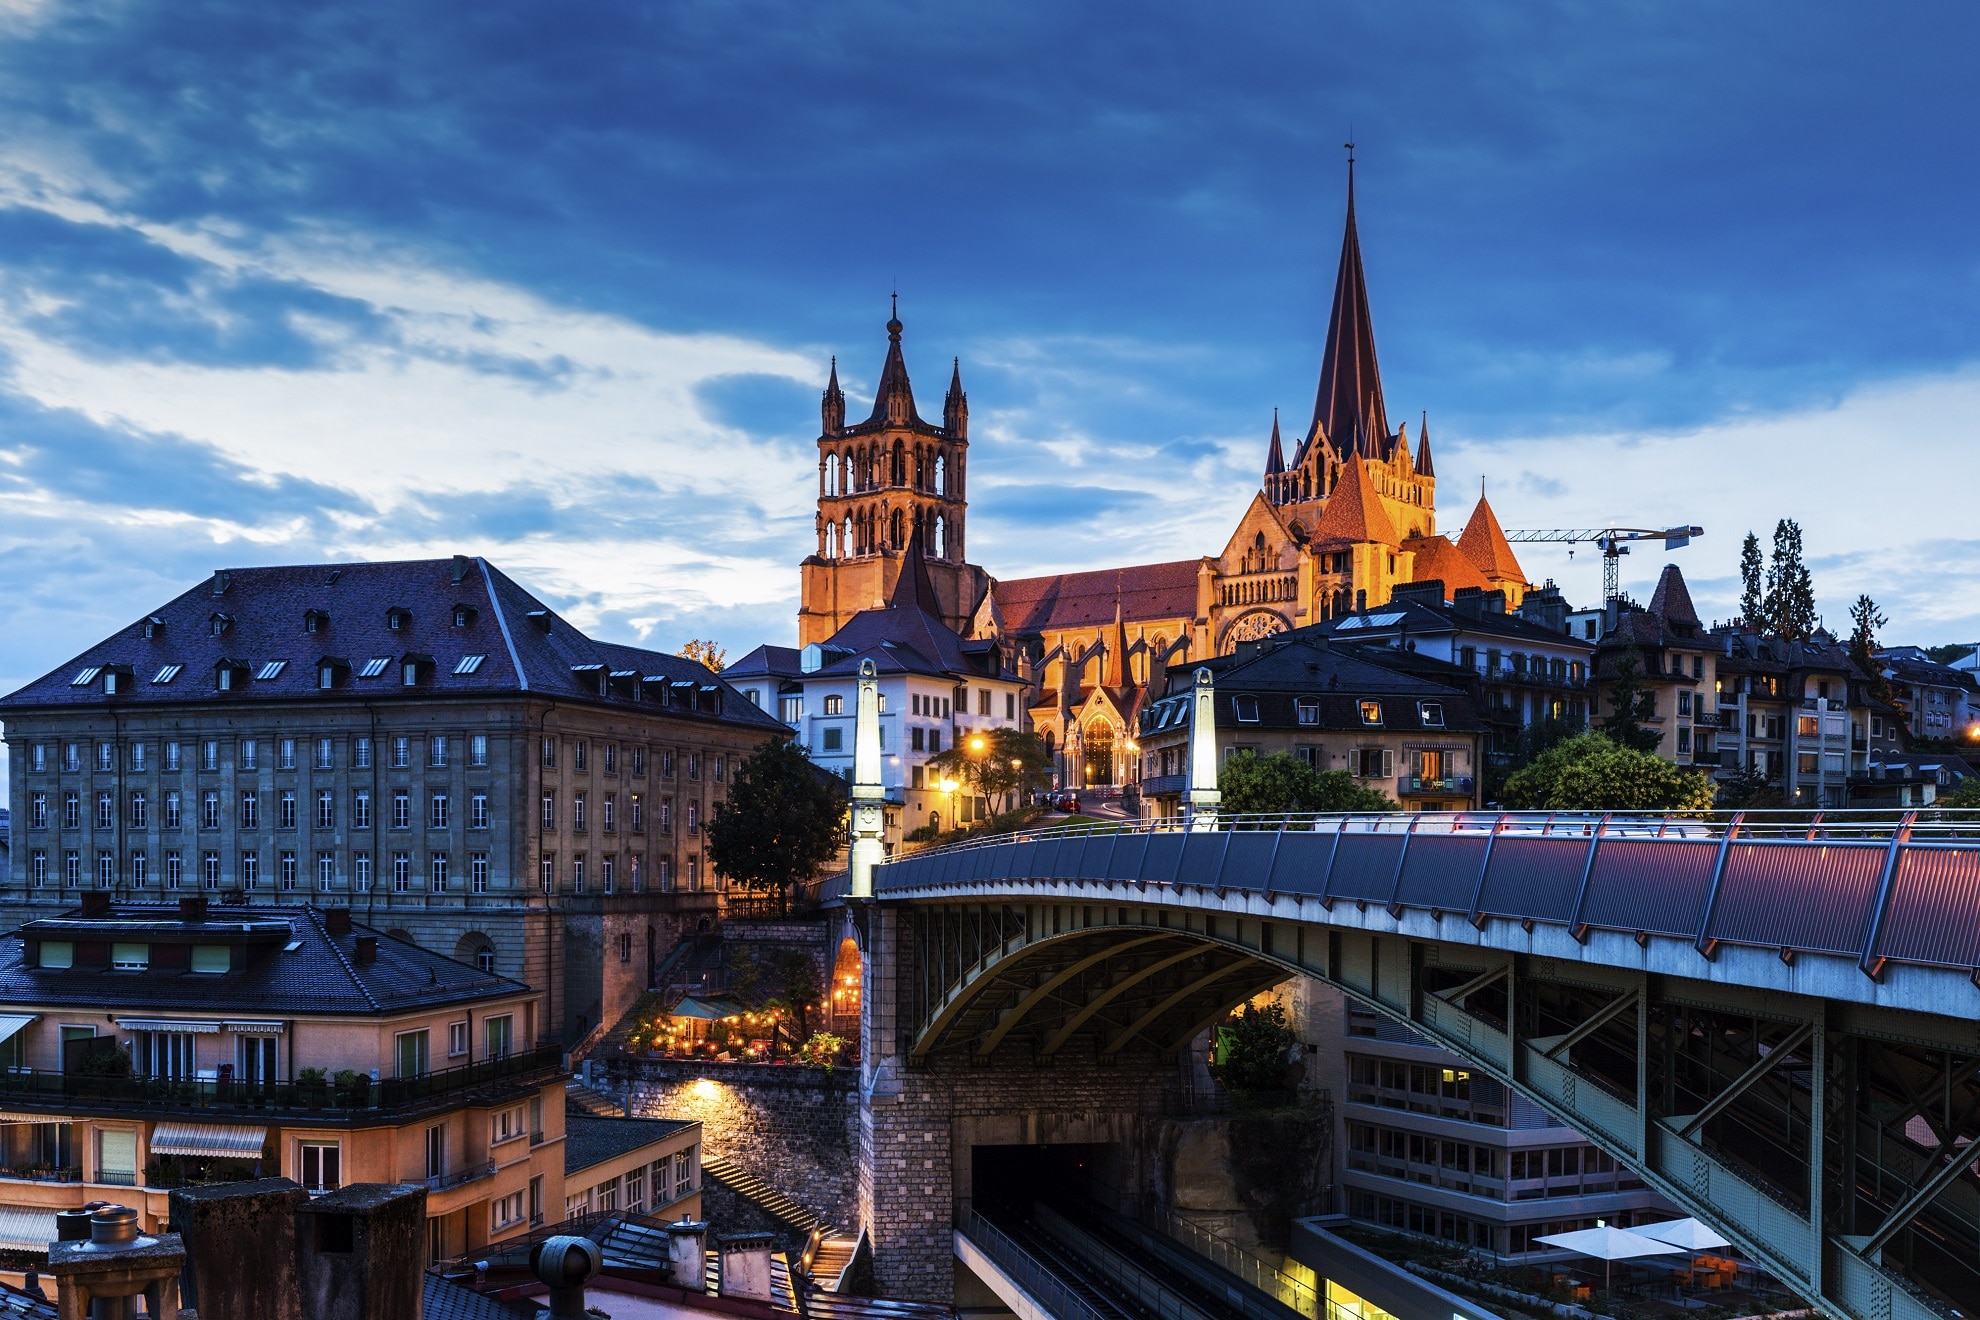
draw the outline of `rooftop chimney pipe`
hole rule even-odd
[[[371,964],[377,960],[378,941],[376,936],[357,936],[355,943],[355,961],[359,964]]]
[[[351,909],[343,907],[333,907],[325,911],[325,926],[327,933],[334,936],[349,935],[352,929]]]
[[[602,1251],[597,1244],[583,1236],[553,1236],[531,1250],[530,1259],[532,1273],[549,1288],[548,1316],[555,1320],[584,1320],[586,1314],[584,1284],[603,1267]]]

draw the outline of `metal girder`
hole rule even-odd
[[[1462,1008],[1462,1002],[1472,994],[1509,975],[1513,969],[1509,963],[1485,972],[1465,983],[1453,989],[1435,992],[1436,996],[1455,1007]]]
[[[1745,1092],[1812,1038],[1816,1029],[1815,1024],[1804,1024],[1791,1033],[1789,1037],[1749,1067],[1736,1079],[1716,1095],[1698,1113],[1688,1116],[1676,1129],[1678,1136],[1688,1139],[1706,1123],[1723,1112]]]
[[[1867,1240],[1859,1252],[1866,1257],[1873,1256],[1940,1194],[1973,1168],[1975,1158],[1964,1149],[1955,1148],[1951,1159],[1936,1169],[1887,1219]]]
[[[1195,1037],[1212,1026],[1231,1012],[1231,1009],[1294,974],[1290,970],[1274,966],[1269,968],[1272,974],[1248,983],[1243,993],[1223,1000],[1216,1008],[1165,1043],[1163,1053],[1172,1054],[1188,1045]]]
[[[1232,959],[1172,993],[1147,1010],[1103,1045],[1099,1053],[1104,1057],[1115,1055],[1167,1012],[1190,996],[1208,988],[1232,973],[1256,962],[1256,958],[1240,954]]]
[[[1635,1006],[1639,1000],[1639,992],[1630,990],[1618,997],[1589,1018],[1545,1048],[1542,1054],[1549,1058],[1561,1058],[1575,1045],[1586,1039],[1616,1017]]]
[[[1109,958],[1134,948],[1171,937],[1167,931],[1107,945],[1098,951],[1076,960],[1052,975],[1032,990],[1002,1016],[999,1020],[980,1040],[976,1052],[979,1057],[986,1058],[993,1054],[996,1048],[1038,1003],[1081,972]]]
[[[1056,1032],[1039,1051],[1041,1056],[1048,1057],[1054,1054],[1093,1016],[1123,994],[1170,967],[1204,953],[1205,945],[1193,943],[1180,952],[1158,960],[1099,991]]]

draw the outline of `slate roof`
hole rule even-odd
[[[1099,627],[1113,623],[1117,599],[1127,623],[1195,618],[1200,559],[1185,560],[994,582],[992,590],[1009,632],[1020,635],[1071,629]]]
[[[543,1309],[528,1301],[514,1305],[476,1292],[468,1285],[429,1271],[423,1275],[423,1320],[533,1320],[546,1314]]]
[[[602,1116],[567,1107],[564,1152],[566,1177],[676,1134],[687,1128],[699,1126],[695,1120],[660,1119]]]
[[[1680,569],[1674,564],[1667,564],[1662,571],[1649,605],[1649,613],[1663,617],[1669,624],[1694,628],[1701,624]]]
[[[183,922],[178,907],[116,903],[108,920],[82,917],[79,910],[33,921],[0,937],[0,1003],[41,1007],[80,1006],[215,1014],[362,1015],[514,995],[528,990],[524,984],[442,956],[353,921],[350,935],[330,935],[322,909],[311,906],[211,907],[203,923]],[[133,972],[96,968],[46,969],[25,965],[26,933],[55,938],[144,941],[142,931],[161,930],[160,940],[193,944],[202,928],[214,932],[213,943],[251,943],[253,950],[243,967],[223,973]],[[356,939],[360,936],[377,936],[377,960],[360,965],[355,958]],[[288,934],[247,938],[240,930],[242,923],[286,925]]]
[[[720,693],[719,713],[671,705],[669,716],[776,730],[783,727],[693,659],[588,638],[485,559],[457,556],[450,559],[238,568],[221,571],[0,701],[0,709],[253,700],[403,700],[525,692],[566,700],[658,708],[657,700],[598,694],[600,675],[635,670],[649,693],[679,683]],[[106,698],[99,677],[80,685],[73,681],[89,670],[119,665],[130,667],[129,693]],[[430,657],[431,669],[417,686],[401,686],[398,663],[406,656]],[[219,692],[215,672],[223,660],[243,664],[249,676],[237,691]],[[318,689],[318,663],[327,658],[348,662],[337,688]],[[388,661],[376,677],[359,676],[372,658]],[[403,610],[401,628],[389,627],[388,611]],[[453,624],[457,605],[468,610],[464,627]],[[171,665],[182,666],[167,682],[154,681]],[[225,631],[213,635],[214,616],[226,616]],[[318,631],[305,631],[305,619],[314,611]],[[284,661],[269,678],[257,677]]]
[[[1310,633],[1331,635],[1341,642],[1358,633],[1363,637],[1383,638],[1394,634],[1399,628],[1413,635],[1453,632],[1486,634],[1538,645],[1575,647],[1588,652],[1594,648],[1588,643],[1514,613],[1483,611],[1476,615],[1461,614],[1449,603],[1433,606],[1407,596],[1399,596],[1379,607],[1294,630],[1286,636],[1297,637]]]
[[[1261,646],[1255,656],[1222,656],[1177,672],[1170,695],[1152,703],[1140,726],[1143,737],[1187,726],[1195,668],[1210,668],[1216,687],[1219,729],[1240,729],[1231,713],[1230,697],[1240,695],[1257,696],[1261,727],[1305,727],[1316,732],[1349,730],[1388,733],[1430,729],[1440,733],[1469,733],[1485,727],[1467,694],[1455,687],[1378,662],[1381,654],[1370,649],[1325,645],[1312,638],[1283,637]],[[1358,705],[1362,699],[1382,699],[1384,722],[1379,728],[1362,725]],[[1418,701],[1442,702],[1444,724],[1423,726]],[[1301,699],[1319,702],[1320,724],[1299,725],[1296,707]],[[1463,671],[1431,661],[1456,677]]]
[[[1385,459],[1393,436],[1387,420],[1376,355],[1355,213],[1353,170],[1350,162],[1345,226],[1335,292],[1321,365],[1312,429],[1294,464],[1301,462],[1315,435],[1324,433],[1339,452]]]
[[[1875,657],[1888,674],[1902,683],[1938,687],[1963,689],[1970,692],[1980,689],[1973,673],[1933,662],[1885,655]]]

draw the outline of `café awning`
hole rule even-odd
[[[1669,1243],[1647,1237],[1635,1232],[1605,1226],[1562,1234],[1537,1237],[1536,1241],[1607,1261],[1624,1260],[1654,1255],[1679,1254],[1682,1249]]]
[[[160,1122],[155,1126],[149,1147],[153,1154],[204,1157],[261,1158],[267,1134],[266,1126],[248,1125],[225,1125],[171,1122]]]
[[[55,1210],[36,1207],[0,1205],[0,1249],[46,1253],[57,1236]]]
[[[1714,1250],[1730,1246],[1728,1240],[1696,1219],[1688,1217],[1674,1220],[1636,1226],[1631,1231],[1641,1236],[1647,1237],[1693,1252]]]
[[[223,1024],[217,1021],[168,1018],[120,1017],[117,1024],[122,1030],[192,1033],[219,1033]]]
[[[684,996],[667,1014],[672,1017],[712,1021],[740,1016],[747,1011],[738,1001],[724,997],[701,998],[693,996]]]

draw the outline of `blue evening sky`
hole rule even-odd
[[[1740,535],[1798,517],[1832,626],[1860,590],[1885,604],[1891,641],[1980,639],[1980,537],[1973,514],[1980,399],[1980,13],[1970,5],[1453,3],[993,4],[765,3],[403,4],[0,0],[0,689],[12,689],[222,565],[482,552],[600,634],[670,649],[698,634],[742,650],[793,638],[798,559],[811,548],[817,397],[832,353],[861,416],[882,357],[888,292],[897,286],[922,410],[937,413],[950,357],[960,355],[973,410],[971,557],[1001,576],[1216,553],[1256,484],[1274,407],[1304,429],[1339,249],[1347,132],[1359,141],[1358,207],[1391,417],[1430,416],[1445,526],[1461,526],[1483,477],[1507,527],[1698,521],[1708,535],[1677,555],[1707,616],[1730,614]],[[1530,548],[1524,562],[1583,602],[1599,594],[1595,559]],[[1663,559],[1627,562],[1640,593]]]

